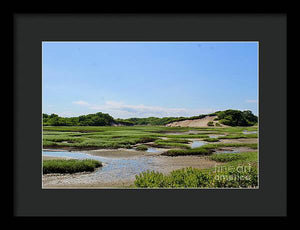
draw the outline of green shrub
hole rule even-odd
[[[210,186],[211,176],[207,171],[203,170],[196,169],[189,167],[190,168],[185,168],[177,170],[171,172],[169,176],[166,177],[167,184],[169,187],[178,188],[182,187],[182,188],[203,187],[208,187]]]
[[[257,167],[249,167],[249,169],[244,169],[240,171],[238,170],[234,170],[226,172],[215,172],[211,175],[213,175],[213,179],[211,180],[210,184],[212,187],[223,188],[245,188],[254,187],[258,186],[258,176]]]
[[[214,123],[211,121],[210,121],[206,124],[209,126],[214,126]]]
[[[214,126],[220,127],[221,126],[218,122],[214,124],[216,125]]]
[[[144,172],[140,173],[142,174],[136,175],[136,178],[134,182],[135,186],[142,188],[146,188],[161,187],[165,187],[167,186],[164,175],[162,173],[151,171],[148,171]]]
[[[258,117],[256,116],[250,111],[249,110],[243,111],[229,109],[229,110],[222,111],[216,112],[217,116],[218,114],[219,122],[225,125],[234,126],[251,126],[258,122]]]
[[[149,148],[145,145],[138,145],[136,148],[136,150],[141,151],[147,151],[148,149]]]
[[[43,172],[44,174],[51,173],[73,173],[87,171],[91,172],[95,170],[95,168],[102,166],[102,163],[98,161],[89,159],[81,160],[72,159],[68,160],[62,159],[60,160],[43,160]]]
[[[205,188],[237,188],[242,187],[246,188],[251,187],[256,187],[258,183],[257,167],[249,167],[249,169],[240,171],[236,169],[231,171],[229,170],[225,172],[208,170],[202,169],[197,169],[189,167],[172,171],[169,175],[163,175],[162,173],[151,171],[144,172],[136,176],[135,186],[142,188],[198,188],[196,187]]]

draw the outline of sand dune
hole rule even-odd
[[[206,116],[206,117],[199,119],[190,120],[186,120],[175,122],[170,123],[165,126],[172,127],[208,127],[207,123],[211,121],[214,123],[218,122],[213,120],[218,117],[216,116]],[[226,125],[222,125],[220,126],[224,126]]]

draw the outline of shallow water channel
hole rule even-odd
[[[153,148],[148,148],[146,151],[146,152],[151,153],[159,153],[163,151]]]
[[[153,157],[149,156],[138,156],[117,158],[115,157],[109,157],[97,156],[81,152],[55,151],[42,151],[43,156],[56,157],[70,158],[75,159],[92,159],[102,161],[103,167],[98,168],[94,173],[90,173],[86,174],[73,176],[72,178],[68,177],[64,178],[61,175],[60,183],[67,184],[88,184],[102,182],[116,182],[124,180],[133,180],[137,174],[147,170],[157,170],[158,167],[153,160]],[[54,185],[58,181],[53,181]]]
[[[176,168],[188,167],[197,164],[194,166],[200,166],[203,164],[212,164],[208,166],[211,166],[216,163],[211,163],[199,158],[194,157],[168,157],[160,156],[160,153],[164,151],[163,149],[155,148],[148,148],[148,150],[144,153],[133,150],[117,150],[111,155],[107,154],[107,151],[100,151],[98,155],[91,151],[74,151],[52,150],[42,150],[42,156],[67,158],[68,159],[90,159],[99,160],[103,165],[102,167],[98,168],[92,173],[80,173],[64,175],[58,174],[46,174],[43,178],[43,187],[55,187],[60,185],[64,186],[89,185],[87,186],[101,184],[101,187],[111,187],[115,185],[119,186],[123,184],[132,184],[135,178],[135,176],[145,171],[150,170],[167,172]],[[191,148],[196,148],[207,144],[207,142],[199,140],[193,140],[191,144],[190,143]],[[241,151],[233,148],[231,152],[229,149],[218,150],[214,153],[236,153]]]
[[[206,142],[202,141],[196,141],[196,140],[192,142],[191,147],[192,148],[196,148],[202,146],[206,144]]]
[[[245,130],[244,129],[243,134],[257,134],[257,131],[249,131]]]

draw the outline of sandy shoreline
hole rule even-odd
[[[46,156],[42,156],[42,159],[45,160],[51,160],[64,159],[70,159],[72,158],[60,157]]]

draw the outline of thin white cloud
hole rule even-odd
[[[89,103],[83,101],[79,101],[75,104],[83,106],[87,106],[90,110],[94,110],[98,112],[108,113],[114,117],[117,118],[143,117],[152,117],[150,116],[159,117],[177,117],[184,116],[182,117],[194,116],[202,114],[211,113],[217,110],[209,109],[197,109],[175,108],[168,108],[156,106],[149,106],[141,104],[139,105],[134,105],[126,104],[122,102],[111,101],[107,101],[102,105],[92,105]]]
[[[253,99],[249,99],[245,101],[248,103],[257,103],[257,100]]]
[[[80,100],[78,101],[71,102],[74,104],[85,106],[90,106],[90,104],[84,101]]]

